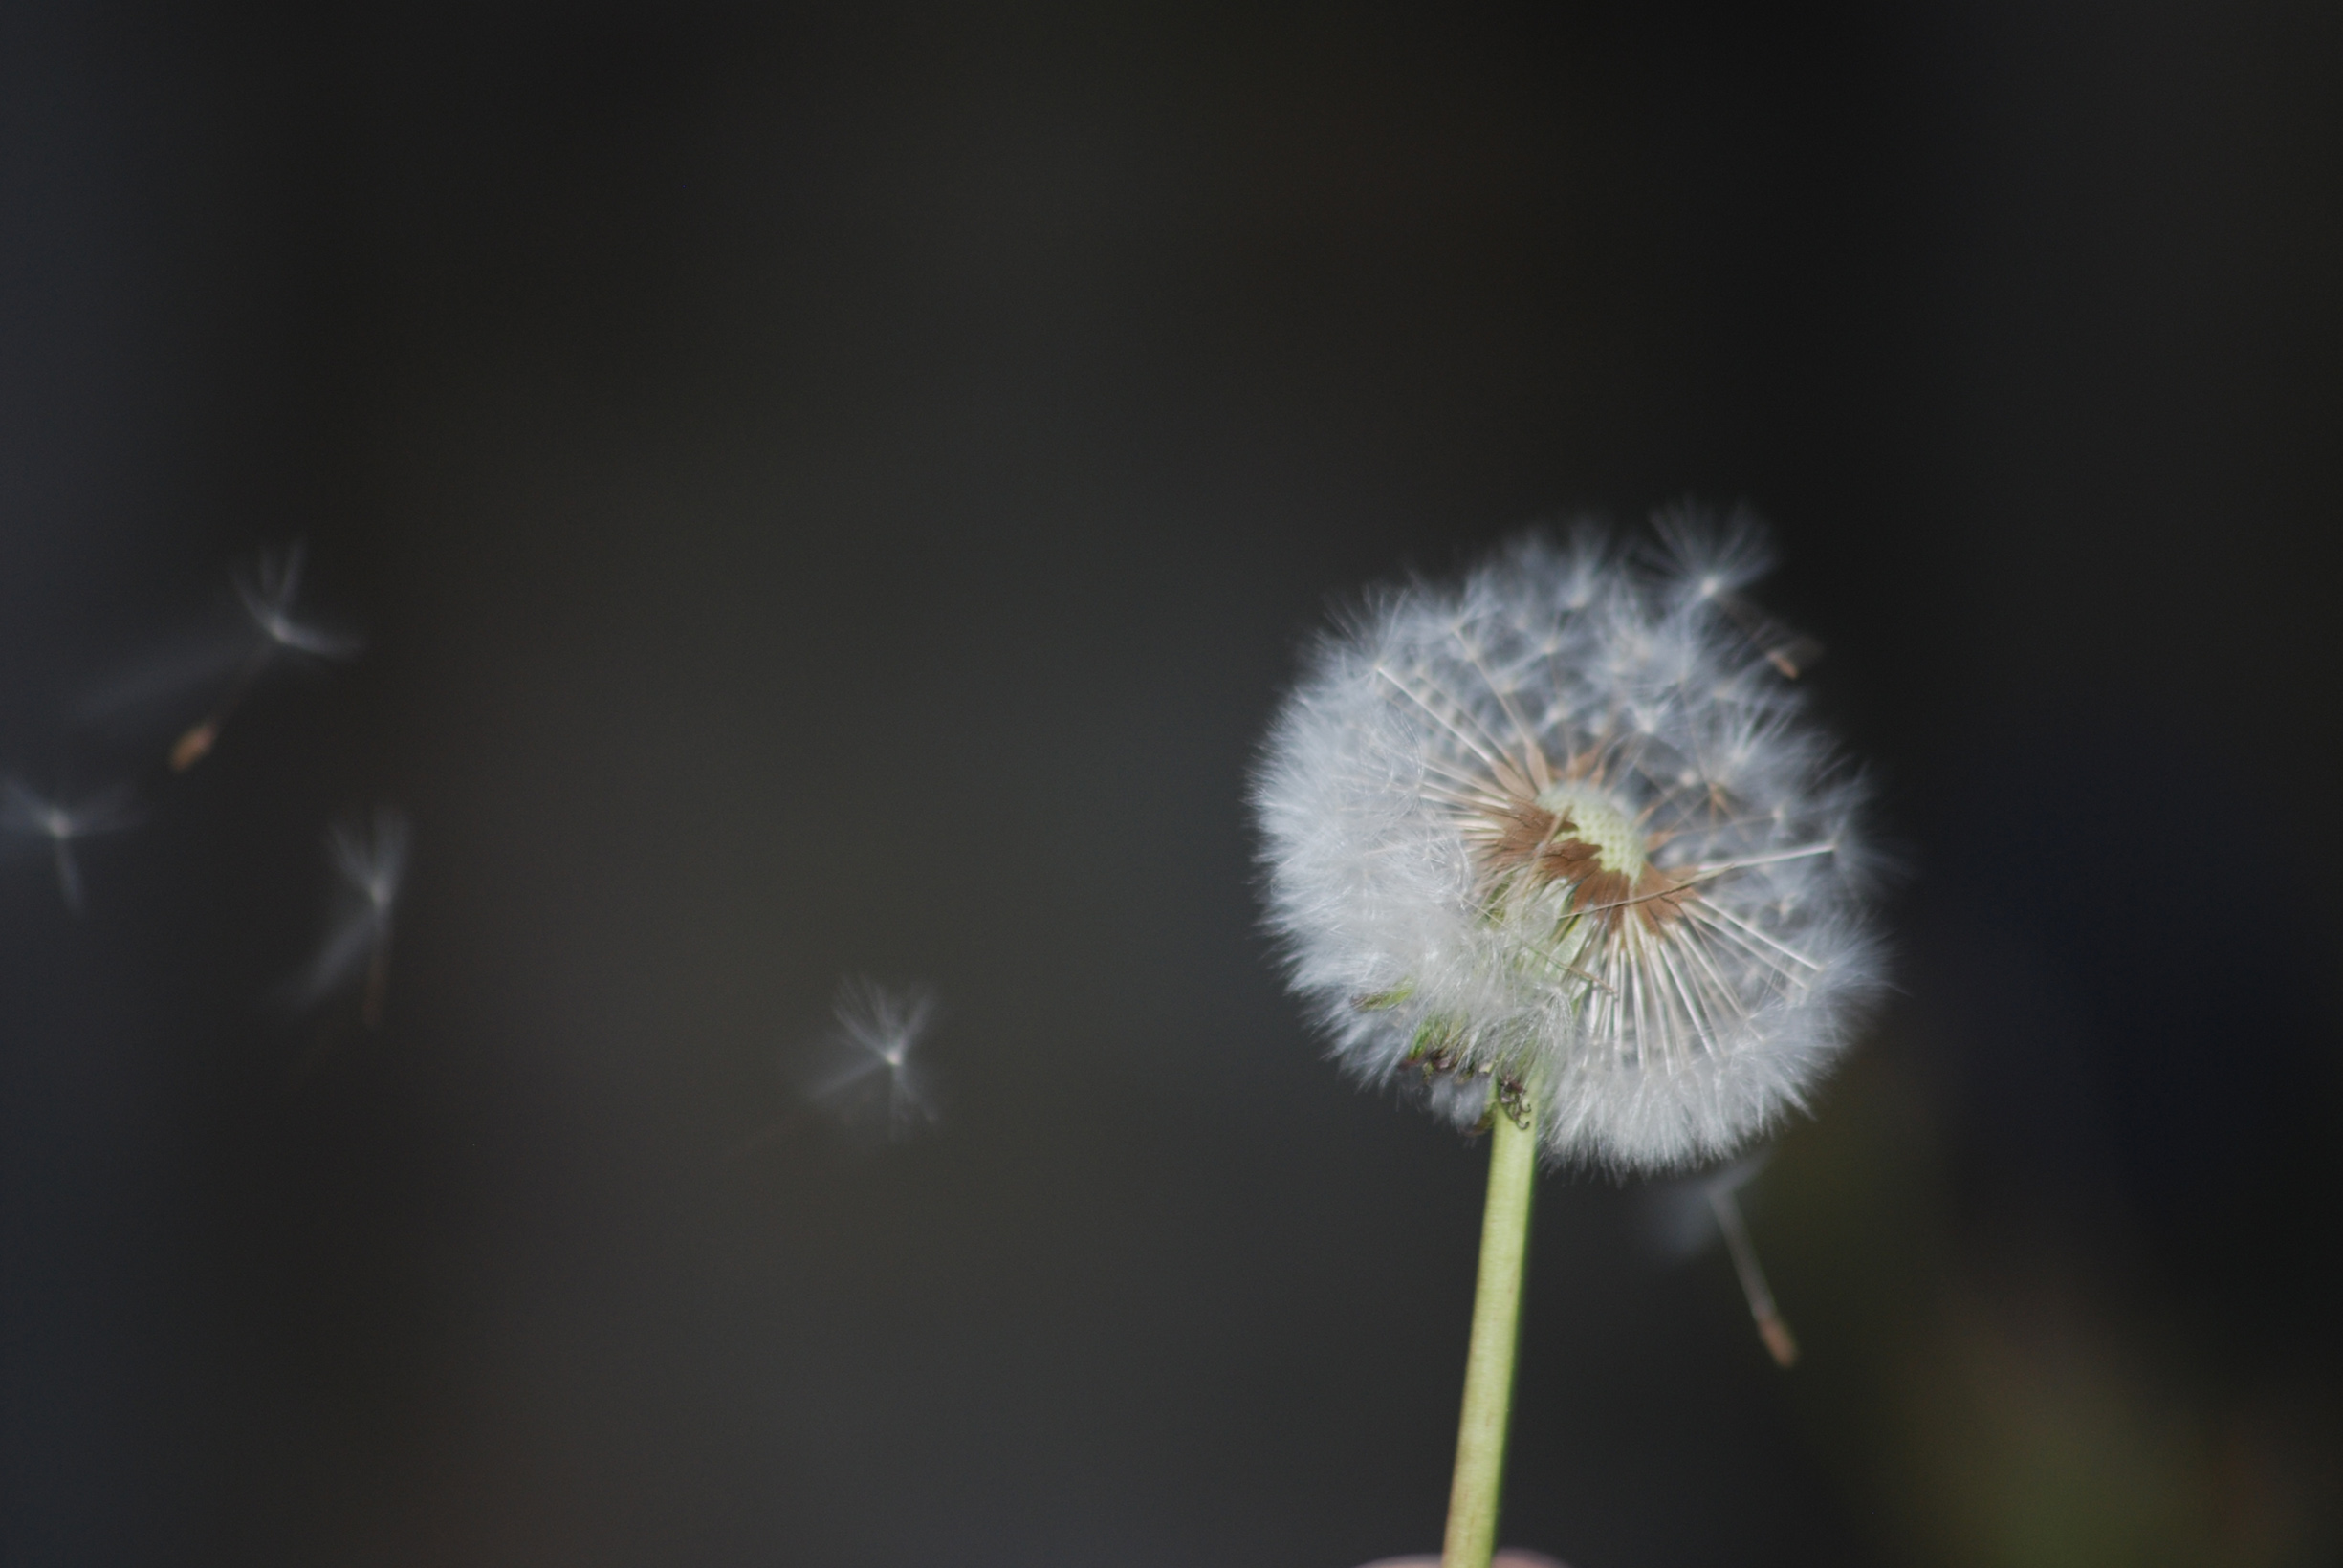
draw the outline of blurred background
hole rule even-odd
[[[1908,878],[1892,907],[1901,992],[1744,1200],[1804,1361],[1775,1369],[1716,1250],[1672,1263],[1646,1243],[1647,1194],[1586,1177],[1543,1184],[1504,1536],[1588,1568],[1699,1564],[2313,1564],[2343,1553],[2343,1403],[2330,1256],[2343,1221],[2339,1128],[2336,509],[2343,466],[2343,16],[2328,6],[1088,7],[32,7],[0,11],[0,768],[41,791],[136,785],[137,825],[81,843],[78,919],[35,839],[0,866],[0,1559],[12,1564],[1352,1564],[1438,1541],[1476,1245],[1483,1153],[1322,1062],[1258,930],[1244,777],[1299,642],[1345,593],[1410,568],[1444,574],[1529,519],[1746,500],[1773,520],[1785,563],[1762,597],[1827,645],[1818,701],[1877,772]],[[944,1121],[919,1141],[874,1146],[802,1115],[794,1078],[845,972],[932,983]],[[236,567],[303,538],[303,604],[367,635],[355,662],[272,664],[195,767],[163,767]],[[383,801],[415,824],[382,1027],[349,995],[285,1008],[329,914],[328,822]],[[124,686],[158,692],[147,728],[89,721]]]

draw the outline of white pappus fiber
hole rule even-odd
[[[1882,980],[1861,874],[1863,784],[1811,720],[1772,626],[1736,596],[1770,564],[1763,532],[1744,516],[1719,527],[1681,512],[1656,518],[1657,549],[1631,550],[1600,527],[1525,535],[1452,587],[1417,583],[1374,594],[1342,629],[1320,640],[1273,727],[1255,783],[1272,926],[1281,939],[1290,975],[1346,1068],[1369,1083],[1412,1082],[1459,1125],[1498,1111],[1536,1123],[1550,1159],[1626,1171],[1675,1167],[1724,1156],[1804,1102]]]

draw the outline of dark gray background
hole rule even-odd
[[[1555,1177],[1539,1217],[1506,1535],[1594,1568],[1673,1563],[2321,1561],[2343,1491],[2328,1257],[2337,1228],[2335,504],[2343,475],[2343,26],[2321,5],[1903,7],[720,9],[10,7],[0,32],[0,767],[149,781],[146,823],[88,849],[89,916],[70,923],[35,858],[0,874],[0,1559],[12,1564],[1348,1564],[1437,1540],[1477,1231],[1478,1152],[1318,1061],[1256,930],[1243,776],[1297,643],[1337,595],[1411,566],[1442,573],[1526,519],[1697,497],[1764,510],[1786,555],[1767,601],[1828,643],[1821,701],[1879,773],[1911,879],[1894,908],[1903,992],[1750,1200],[1807,1362],[1767,1364],[1719,1257],[1666,1268],[1637,1245],[1638,1193]],[[184,780],[68,723],[71,694],[223,597],[231,564],[296,534],[311,542],[318,599],[368,628],[356,666],[263,689]],[[735,1154],[793,1103],[787,1073],[846,970],[933,981],[950,1114],[930,1140],[873,1150],[802,1122]],[[331,815],[376,798],[404,804],[419,836],[384,1030],[267,1007],[316,936]]]

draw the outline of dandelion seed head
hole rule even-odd
[[[1316,647],[1275,724],[1255,785],[1273,924],[1294,981],[1345,1065],[1368,1082],[1408,1082],[1459,1123],[1533,1100],[1550,1158],[1620,1169],[1667,1168],[1723,1156],[1801,1105],[1879,983],[1879,959],[1863,893],[1860,819],[1867,789],[1820,730],[1734,596],[1770,563],[1763,533],[1745,515],[1717,527],[1679,512],[1657,521],[1655,547],[1633,551],[1597,529],[1524,537],[1456,584],[1384,590]]]

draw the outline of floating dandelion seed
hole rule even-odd
[[[1795,1108],[1843,1047],[1856,1011],[1879,987],[1878,957],[1859,882],[1862,785],[1812,725],[1791,678],[1812,653],[1739,598],[1771,562],[1762,532],[1743,517],[1719,530],[1682,513],[1657,519],[1658,550],[1636,555],[1590,526],[1562,543],[1529,535],[1450,589],[1418,584],[1374,597],[1343,633],[1322,641],[1275,723],[1256,785],[1271,913],[1290,971],[1347,1068],[1370,1082],[1411,1081],[1456,1123],[1493,1130],[1490,1178],[1443,1563],[1449,1568],[1488,1568],[1494,1544],[1537,1155],[1620,1171],[1668,1169],[1724,1156]],[[1718,1221],[1755,1271],[1736,1209],[1718,1207]]]
[[[282,555],[261,551],[250,575],[238,573],[233,585],[253,625],[273,647],[331,660],[352,657],[361,647],[361,641],[349,634],[296,621],[294,613],[305,561],[305,542],[296,540]]]
[[[893,990],[856,976],[841,984],[835,1006],[835,1027],[828,1039],[833,1053],[848,1059],[812,1085],[810,1099],[848,1125],[883,1127],[890,1137],[903,1138],[938,1120],[938,1106],[927,1072],[910,1058],[936,1017],[936,1001],[928,988],[916,986]]]
[[[1796,1340],[1773,1298],[1741,1213],[1739,1195],[1765,1166],[1771,1151],[1761,1149],[1716,1172],[1653,1188],[1646,1217],[1660,1252],[1680,1259],[1704,1250],[1721,1235],[1761,1339],[1779,1366],[1788,1368],[1799,1357]]]
[[[282,553],[261,551],[250,572],[237,571],[232,581],[255,640],[220,702],[208,716],[183,733],[170,751],[170,767],[185,773],[210,751],[227,721],[234,713],[259,676],[275,661],[286,656],[336,661],[351,658],[362,647],[362,640],[348,633],[296,619],[295,612],[305,563],[305,544],[296,540]]]
[[[412,827],[397,808],[378,805],[368,817],[335,823],[326,836],[326,853],[337,878],[326,934],[315,958],[294,988],[295,1000],[303,1007],[313,1006],[362,978],[361,1019],[369,1028],[381,1025],[384,1006],[395,908],[409,856]]]
[[[0,781],[0,826],[16,835],[48,840],[62,899],[70,914],[80,916],[85,904],[83,880],[72,846],[75,840],[134,826],[137,817],[129,788],[120,785],[71,803],[47,799],[15,779]]]
[[[1724,1155],[1795,1107],[1843,1046],[1853,1013],[1879,983],[1856,873],[1863,787],[1807,719],[1802,694],[1778,674],[1785,648],[1725,607],[1768,563],[1761,534],[1745,520],[1716,534],[1670,517],[1658,556],[1641,563],[1591,528],[1562,545],[1529,536],[1449,591],[1419,584],[1376,598],[1346,634],[1323,642],[1275,726],[1256,793],[1267,845],[1271,913],[1293,975],[1347,1067],[1371,1082],[1419,1078],[1435,1106],[1469,1125],[1496,1105],[1518,1121],[1533,1106],[1548,1157],[1624,1170],[1668,1168]]]
[[[1742,1219],[1737,1196],[1737,1184],[1717,1180],[1708,1184],[1706,1195],[1726,1244],[1759,1335],[1777,1364],[1785,1369],[1794,1364],[1799,1355],[1796,1340],[1785,1320],[1780,1316]]]

